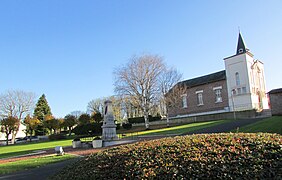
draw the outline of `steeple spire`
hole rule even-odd
[[[246,48],[242,37],[240,31],[239,34],[238,41],[236,55],[244,53],[246,53],[247,49]]]

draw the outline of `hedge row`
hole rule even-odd
[[[145,120],[144,117],[136,117],[132,118],[128,118],[128,122],[133,124],[136,123],[144,123]],[[149,116],[149,122],[157,121],[161,120],[161,116],[157,116],[153,117],[150,115]]]
[[[84,124],[76,126],[76,127],[71,131],[77,135],[101,135],[102,131],[102,123],[87,123],[89,124]]]
[[[224,134],[194,135],[148,141],[112,148],[90,156],[65,169],[53,178],[62,180],[63,179],[282,179],[282,136],[277,134],[271,134],[263,133],[259,134],[229,133],[222,133]]]

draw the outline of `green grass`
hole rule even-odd
[[[49,164],[58,162],[66,160],[77,157],[75,156],[66,154],[63,156],[59,156],[55,155],[42,157],[38,158],[35,158],[24,160],[19,161],[11,162],[0,164],[0,175],[7,174],[18,171],[30,169],[35,168]]]
[[[257,122],[256,123],[245,126],[239,129],[239,132],[253,133],[260,132],[275,133],[282,134],[282,116],[273,116],[275,117],[268,118],[264,120]],[[235,130],[234,131],[235,133]]]
[[[5,146],[0,147],[0,159],[2,158],[6,158],[16,156],[30,153],[37,150],[41,150],[46,149],[55,148],[55,146],[71,146],[72,144],[72,139],[70,139],[68,140],[51,141],[45,142],[36,142],[25,144],[20,144]]]
[[[149,130],[125,134],[125,137],[134,136],[144,136],[159,135],[163,135],[176,134],[178,135],[189,132],[213,126],[228,122],[230,122],[227,120],[219,120],[215,121],[203,122],[187,124],[178,126],[165,128],[159,129]]]
[[[72,139],[67,139],[69,140],[52,141],[44,142],[35,142],[27,144],[20,144],[0,147],[0,159],[2,158],[6,158],[21,155],[30,153],[37,150],[41,150],[53,148],[56,146],[71,146],[72,144]],[[219,120],[217,121],[212,121],[206,122],[194,123],[183,125],[166,128],[143,131],[142,131],[131,133],[127,133],[125,137],[134,136],[143,136],[160,135],[177,134],[181,134],[204,128],[213,126],[227,122],[229,121],[225,120]]]

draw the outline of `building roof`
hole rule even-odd
[[[239,33],[238,39],[237,46],[236,54],[228,57],[224,58],[224,60],[231,58],[238,55],[245,54],[245,53],[252,57],[254,56],[250,51],[248,48],[246,48],[244,41],[240,32]]]
[[[187,88],[188,87],[193,87],[214,82],[224,80],[226,80],[226,71],[224,70],[222,71],[221,71],[207,75],[191,79],[180,82],[177,84],[181,85],[185,84]]]
[[[274,89],[268,92],[269,94],[282,93],[282,88],[278,88],[280,89]]]
[[[246,53],[247,51],[241,34],[239,31],[238,43],[237,44],[237,48],[236,55]]]

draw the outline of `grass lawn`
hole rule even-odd
[[[50,141],[46,142],[36,142],[25,144],[21,144],[5,146],[0,147],[0,159],[2,158],[6,158],[21,155],[30,153],[37,150],[41,150],[53,148],[56,146],[71,146],[72,144],[72,139],[67,139],[69,140]],[[213,126],[227,122],[229,122],[226,120],[217,120],[219,121],[214,121],[195,123],[188,124],[177,126],[166,128],[157,129],[151,130],[146,130],[141,131],[140,128],[138,132],[124,133],[125,137],[136,136],[143,136],[158,135],[179,134],[185,133],[204,128]]]
[[[243,132],[250,133],[260,132],[275,133],[282,134],[282,116],[275,116],[268,118],[264,120],[257,122],[256,123],[245,126],[239,129],[239,132]]]
[[[69,140],[50,141],[46,142],[34,142],[26,144],[20,144],[5,146],[1,146],[0,149],[0,159],[14,156],[21,155],[33,152],[33,151],[45,149],[55,148],[55,146],[71,146],[72,144],[72,139],[67,139]]]
[[[217,125],[224,123],[229,122],[228,120],[216,120],[218,121],[214,121],[204,122],[194,123],[177,126],[165,128],[160,129],[148,130],[141,131],[137,132],[129,133],[125,133],[125,137],[134,136],[143,136],[160,135],[164,135],[175,134],[179,135],[185,133],[209,127]]]
[[[4,163],[5,164],[0,164],[0,175],[6,174],[22,170],[25,170],[39,167],[45,165],[58,162],[65,160],[72,159],[70,158],[75,158],[76,156],[65,154],[64,156],[60,156],[54,155],[37,158],[35,158],[24,160],[12,162]]]

